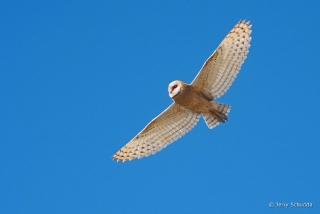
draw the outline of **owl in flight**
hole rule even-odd
[[[192,83],[188,84],[178,80],[171,82],[168,86],[169,96],[175,101],[168,108],[155,118],[139,133],[130,141],[111,157],[123,162],[137,158],[141,158],[157,152],[161,150],[171,143],[178,139],[191,130],[197,124],[201,113],[209,129],[216,127],[221,122],[226,122],[231,107],[226,104],[211,102],[223,95],[230,87],[241,67],[248,53],[251,39],[250,35],[252,31],[249,22],[243,21],[239,21],[227,35],[214,52],[206,61]]]

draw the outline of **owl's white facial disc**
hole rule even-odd
[[[168,87],[169,96],[172,98],[179,94],[181,90],[181,85],[180,81],[174,80],[176,81],[171,82]]]

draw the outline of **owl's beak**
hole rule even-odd
[[[170,98],[173,98],[180,94],[180,90],[177,94],[173,95],[172,96],[171,91],[169,94]]]

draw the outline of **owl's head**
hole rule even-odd
[[[169,96],[172,98],[178,95],[183,89],[183,82],[179,81],[180,80],[176,80],[172,82],[168,85],[168,88]]]

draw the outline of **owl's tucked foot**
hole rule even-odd
[[[215,110],[210,110],[210,113],[212,113],[213,117],[217,119],[219,122],[223,122],[223,123],[227,121],[228,119],[225,113],[220,112]]]
[[[209,113],[204,113],[202,114],[206,123],[208,127],[209,128],[211,129],[215,127],[221,122],[225,122],[228,120],[227,115],[229,112],[231,108],[229,105],[212,102],[212,107],[209,111]]]
[[[228,120],[227,115],[229,112],[231,108],[229,105],[225,104],[224,104],[213,102],[212,104],[212,108],[209,110],[212,115],[220,122],[226,122]]]

